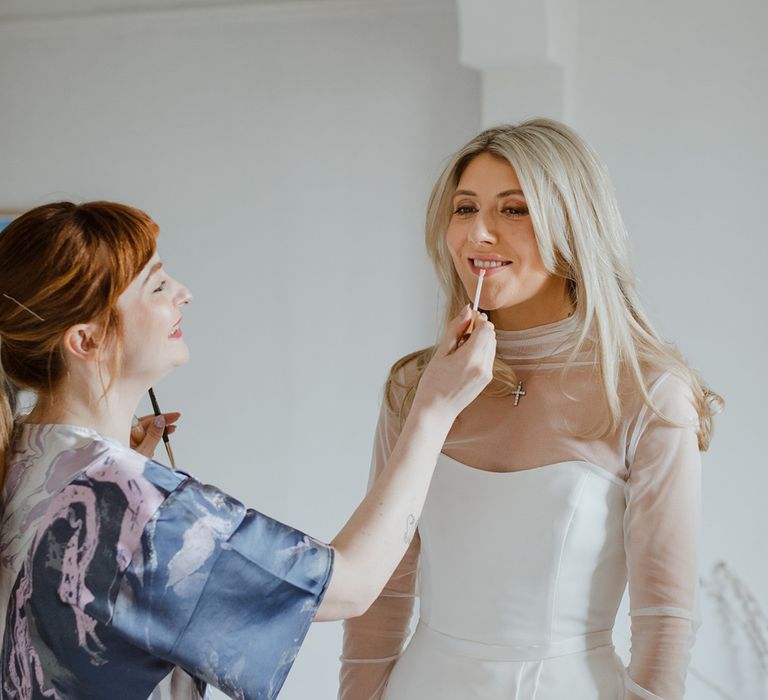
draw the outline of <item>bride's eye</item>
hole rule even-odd
[[[454,210],[454,214],[467,215],[473,213],[477,211],[475,207],[471,205],[460,205]]]
[[[527,208],[523,207],[506,207],[502,209],[502,212],[515,219],[521,218],[529,213]]]
[[[158,288],[155,289],[154,292],[159,292],[164,290],[166,285],[166,280],[163,280]]]

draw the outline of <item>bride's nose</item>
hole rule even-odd
[[[476,222],[470,229],[468,233],[468,241],[473,244],[488,243],[492,243],[496,241],[495,227],[493,221],[485,217],[477,217]]]

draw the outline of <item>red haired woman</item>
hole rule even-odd
[[[5,468],[0,545],[0,593],[3,612],[2,698],[201,698],[208,682],[237,698],[276,698],[312,619],[338,619],[361,614],[375,598],[410,544],[441,446],[456,416],[489,382],[496,344],[492,325],[480,315],[470,340],[458,347],[472,315],[466,307],[454,320],[422,380],[410,417],[379,481],[329,546],[273,520],[182,471],[174,471],[128,447],[133,413],[146,389],[189,356],[180,328],[182,309],[192,299],[188,290],[165,271],[156,250],[157,226],[147,215],[131,207],[103,202],[76,205],[64,202],[39,207],[18,218],[0,234],[0,389],[0,464]],[[14,398],[18,388],[34,391],[39,399],[29,416],[17,417]]]

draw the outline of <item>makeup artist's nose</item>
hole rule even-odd
[[[191,292],[187,288],[182,286],[179,291],[178,298],[178,302],[177,302],[179,306],[189,304],[193,299]]]

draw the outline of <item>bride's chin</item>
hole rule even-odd
[[[489,300],[481,300],[480,307],[482,311],[487,313],[490,312],[497,311],[509,308],[516,304],[510,304],[500,300],[496,299]]]

